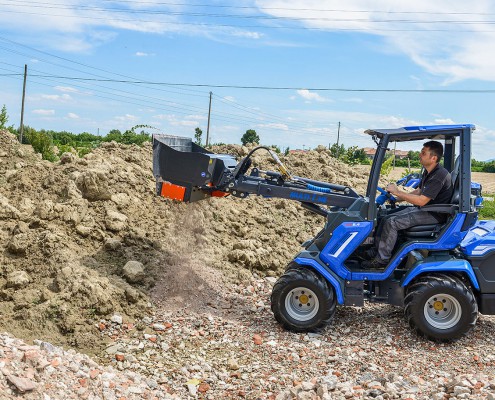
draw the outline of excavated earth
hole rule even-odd
[[[400,317],[401,309],[380,305],[368,305],[363,309],[339,308],[334,324],[320,335],[298,335],[285,332],[276,324],[269,310],[270,287],[299,249],[299,245],[322,228],[324,220],[302,209],[297,203],[276,199],[246,198],[214,198],[187,205],[155,196],[151,144],[140,147],[107,143],[82,158],[66,152],[56,164],[44,161],[27,145],[20,145],[10,133],[0,131],[0,331],[9,332],[0,337],[0,398],[71,398],[275,398],[279,399],[380,398],[488,398],[495,389],[495,318],[481,316],[475,331],[467,338],[450,345],[436,345],[415,336]],[[282,159],[295,175],[351,186],[362,194],[365,190],[369,168],[362,166],[349,167],[335,160],[323,146],[313,151],[290,154]],[[276,169],[266,152],[260,151],[254,155],[254,164],[262,169]],[[242,157],[251,149],[230,144],[213,150]]]

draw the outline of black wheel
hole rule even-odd
[[[419,334],[433,340],[446,342],[456,340],[466,335],[475,325],[478,315],[478,309],[476,299],[470,288],[461,280],[456,277],[444,274],[437,274],[416,279],[408,288],[405,300],[405,315],[411,327]]]
[[[297,332],[304,332],[308,331],[313,332],[320,330],[328,324],[334,315],[336,306],[336,301],[333,287],[327,284],[326,280],[317,273],[306,267],[299,267],[297,264],[291,263],[284,274],[278,279],[273,288],[271,296],[271,308],[277,321],[283,325],[285,329]]]

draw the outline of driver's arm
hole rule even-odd
[[[432,199],[428,197],[421,194],[420,188],[418,188],[413,191],[408,193],[397,188],[396,184],[390,184],[386,186],[386,190],[396,197],[402,201],[406,201],[416,206],[424,206]]]
[[[417,188],[410,192],[404,192],[397,189],[399,193],[405,193],[409,194],[420,195],[421,193],[421,192],[420,188]],[[395,195],[394,193],[395,198],[396,196],[397,201],[408,201],[404,198],[399,194]]]

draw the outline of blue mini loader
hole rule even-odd
[[[289,330],[298,332],[317,331],[325,327],[333,317],[337,305],[350,306],[363,306],[365,300],[404,307],[406,317],[411,327],[419,334],[436,341],[451,341],[463,337],[474,327],[479,313],[495,315],[495,221],[479,221],[475,205],[476,196],[471,196],[471,136],[475,126],[467,125],[416,126],[397,129],[375,129],[366,131],[377,145],[365,196],[359,195],[351,187],[316,181],[291,175],[275,154],[268,148],[261,146],[254,149],[238,163],[233,156],[214,154],[184,138],[161,135],[154,136],[154,173],[157,180],[157,194],[181,201],[191,202],[214,196],[232,195],[243,199],[251,194],[296,200],[305,208],[323,217],[325,221],[323,229],[312,239],[303,244],[303,249],[289,264],[285,272],[274,285],[271,296],[271,308],[277,321]],[[385,268],[377,270],[362,269],[360,254],[373,244],[375,229],[382,218],[397,209],[395,203],[377,205],[376,199],[383,190],[379,186],[380,171],[388,147],[395,142],[425,141],[438,140],[444,143],[443,165],[451,172],[455,192],[449,204],[425,206],[425,210],[447,214],[447,221],[442,224],[417,226],[401,232],[391,259]],[[260,149],[268,150],[278,165],[278,171],[263,171],[251,166],[251,155]],[[414,206],[401,204],[400,209]]]

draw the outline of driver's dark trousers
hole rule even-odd
[[[377,235],[375,245],[378,251],[378,255],[381,260],[387,261],[391,258],[393,250],[397,240],[398,231],[410,228],[410,227],[422,225],[436,224],[443,221],[441,217],[429,212],[424,211],[417,207],[408,207],[393,214],[385,216],[380,222],[380,225],[377,230]]]

